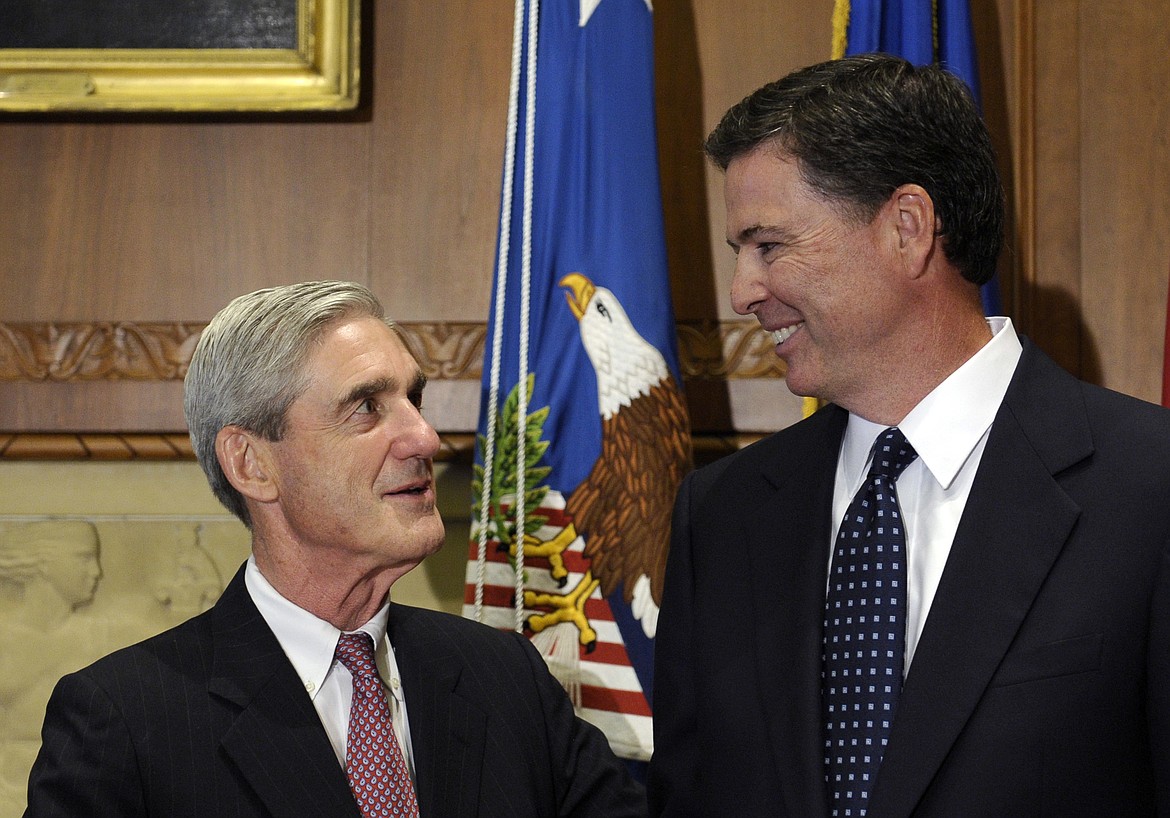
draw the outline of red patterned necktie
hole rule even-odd
[[[348,728],[346,752],[346,771],[352,791],[365,818],[399,817],[418,818],[419,812],[416,797],[403,754],[393,731],[390,709],[376,668],[372,637],[361,631],[352,634],[342,633],[334,655],[350,672],[353,678],[353,695]]]

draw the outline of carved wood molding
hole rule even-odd
[[[195,460],[195,455],[188,435],[184,432],[158,434],[62,433],[0,433],[0,461],[47,460],[118,461],[135,460],[165,461]],[[460,459],[462,450],[474,444],[473,435],[441,435],[441,451],[435,460],[455,461]]]
[[[195,461],[195,456],[186,433],[162,434],[66,434],[0,433],[0,462],[11,461]],[[734,434],[696,434],[693,438],[696,463],[702,464],[734,451],[763,437],[755,432]],[[467,465],[473,460],[475,440],[473,434],[440,434],[441,449],[434,459],[439,462]]]
[[[181,381],[205,323],[172,322],[0,322],[0,381],[65,382],[104,380]],[[677,329],[683,379],[712,380],[783,377],[783,363],[772,353],[772,345],[753,320],[723,321],[681,321]],[[398,324],[407,345],[429,378],[447,380],[479,380],[487,328],[485,322],[405,322]]]
[[[0,460],[93,460],[110,461],[133,460],[194,460],[194,455],[188,435],[184,433],[152,434],[63,433],[0,433]]]
[[[134,323],[130,322],[99,322],[85,323],[65,322],[29,323],[0,323],[0,381],[55,381],[64,382],[102,380],[181,380],[204,324],[185,322]]]
[[[12,384],[40,382],[73,383],[91,381],[181,381],[205,322],[0,322],[0,381]],[[784,367],[755,321],[701,321],[681,321],[678,326],[680,360],[684,381],[711,381],[784,377]],[[0,433],[0,461],[35,460],[193,460],[194,456],[186,433],[179,431],[163,434],[123,433]],[[480,380],[487,327],[484,322],[407,322],[397,324],[407,345],[428,377],[435,380]],[[440,462],[470,462],[475,437],[465,434],[441,434]],[[696,454],[729,452],[754,438],[750,436],[695,435]]]
[[[709,380],[779,378],[785,375],[784,363],[774,354],[774,345],[755,320],[718,321],[705,320],[680,322],[677,326],[681,370],[685,380]]]

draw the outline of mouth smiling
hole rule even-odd
[[[803,321],[768,333],[775,345],[780,346],[786,341],[804,325]]]

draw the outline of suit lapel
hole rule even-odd
[[[756,514],[743,522],[753,583],[751,629],[756,634],[760,689],[764,692],[764,711],[788,814],[813,818],[826,814],[820,693],[824,599],[831,530],[831,507],[834,473],[848,413],[831,405],[792,429],[794,434],[779,433],[770,450],[774,454],[760,472],[766,485]]]
[[[274,636],[247,593],[241,568],[215,607],[212,618],[214,657],[208,691],[239,708],[234,721],[221,739],[223,749],[272,815],[292,817],[310,814],[359,815],[347,781],[318,716],[308,696]]]
[[[452,650],[449,638],[431,627],[425,612],[391,603],[388,630],[403,682],[415,764],[416,788],[421,817],[455,815],[473,818],[477,815],[487,736],[487,714],[458,694],[457,687],[462,670],[462,662]]]
[[[875,816],[910,816],[976,707],[1071,532],[1080,511],[1054,478],[1054,474],[1092,454],[1089,431],[1071,378],[1028,344],[994,424],[907,679],[868,814]]]

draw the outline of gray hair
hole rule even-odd
[[[252,522],[243,498],[226,477],[216,455],[216,438],[220,430],[232,424],[276,442],[285,434],[287,409],[308,386],[304,365],[314,342],[329,326],[343,319],[370,316],[387,322],[382,305],[369,289],[354,282],[316,281],[264,289],[236,298],[218,313],[204,329],[189,364],[184,387],[184,409],[193,449],[216,497],[249,528]]]

